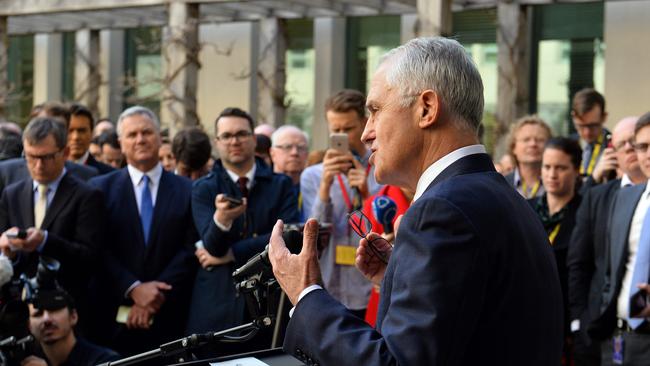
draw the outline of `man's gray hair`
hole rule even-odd
[[[381,63],[388,61],[392,62],[392,66],[386,71],[386,79],[388,86],[396,88],[401,96],[401,106],[406,107],[411,106],[418,94],[428,89],[432,90],[438,94],[449,113],[460,120],[473,131],[477,131],[482,119],[484,105],[483,86],[479,72],[470,56],[460,43],[455,40],[439,37],[424,37],[414,39],[401,46],[390,51],[381,59]]]
[[[131,116],[138,115],[142,115],[146,117],[154,124],[156,131],[160,132],[160,123],[155,113],[148,108],[143,106],[137,105],[128,108],[121,113],[118,119],[116,127],[117,132],[118,136],[121,136],[122,124],[124,119]]]
[[[306,143],[309,144],[309,138],[306,132],[297,127],[293,125],[283,125],[274,132],[271,137],[272,142],[272,146],[277,146],[279,142],[278,141],[283,135],[289,132],[294,132],[300,134],[304,137]]]
[[[67,141],[67,129],[62,120],[54,117],[38,117],[31,120],[23,132],[23,142],[27,142],[31,145],[35,145],[46,139],[49,135],[53,136],[57,147],[62,150],[66,147]]]

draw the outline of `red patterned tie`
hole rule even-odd
[[[248,179],[247,177],[240,177],[237,182],[239,188],[242,194],[242,197],[248,198],[248,196],[249,192],[247,187]]]

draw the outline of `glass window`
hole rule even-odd
[[[365,93],[367,92],[372,75],[376,69],[382,55],[388,51],[400,45],[400,16],[373,16],[371,17],[352,17],[347,19],[347,28],[346,73],[345,84],[347,88],[357,89]]]
[[[479,10],[471,10],[453,13],[453,33],[457,40],[461,42],[476,64],[483,81],[484,95],[483,134],[482,141],[488,152],[492,152],[496,142],[496,112],[498,92],[498,48],[496,42],[496,9],[481,9]]]
[[[538,54],[537,101],[537,114],[550,125],[553,131],[554,135],[566,135],[568,132],[565,120],[569,112],[568,95],[568,91],[571,67],[570,66],[570,58],[571,42],[567,40],[548,40],[539,42]]]
[[[34,39],[33,35],[27,35],[23,36],[9,36],[8,59],[8,71],[9,93],[6,100],[6,106],[5,110],[7,119],[23,125],[24,126],[27,122],[33,103],[33,83],[34,61]]]
[[[538,68],[532,70],[532,87],[531,109],[549,124],[556,135],[566,135],[575,131],[571,122],[570,108],[573,95],[582,88],[592,87],[604,94],[604,49],[603,36],[604,6],[602,2],[574,4],[554,4],[533,6],[533,54]]]
[[[285,83],[287,112],[286,113],[286,123],[298,126],[305,131],[310,131],[313,119],[315,80],[315,55],[313,43],[313,20],[299,19],[299,20],[287,20],[287,38],[288,42],[286,54],[286,79]]]
[[[126,46],[125,65],[126,76],[125,81],[125,108],[137,104],[143,105],[151,109],[156,113],[159,113],[161,96],[163,88],[163,77],[161,47],[162,43],[162,30],[158,27],[127,29],[125,35]]]

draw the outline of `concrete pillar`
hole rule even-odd
[[[314,23],[315,77],[314,110],[311,137],[312,149],[327,149],[329,142],[329,132],[327,122],[325,118],[325,102],[327,98],[344,87],[345,69],[345,18],[315,18]]]
[[[452,0],[417,0],[417,24],[415,28],[415,33],[418,37],[423,36],[450,36],[452,33],[452,15],[451,6]]]
[[[8,50],[9,42],[8,38],[7,17],[5,16],[0,16],[0,120],[6,117],[7,101],[9,92],[8,77]]]
[[[287,46],[286,21],[278,18],[267,18],[259,21],[258,32],[259,41],[258,46],[256,75],[252,76],[257,78],[257,111],[256,115],[258,123],[266,123],[276,126],[284,124],[286,110],[285,101],[285,87],[286,77],[285,58]]]
[[[647,48],[650,31],[648,24],[650,17],[650,2],[642,0],[634,1],[609,1],[604,3],[605,11],[604,38],[607,49],[605,53],[605,80],[604,93],[609,114],[607,123],[610,128],[623,117],[633,115],[642,115],[650,110],[648,99],[650,95],[650,72],[648,72],[650,63],[650,53]]]
[[[198,4],[189,4],[177,1],[171,1],[168,6],[168,25],[164,30],[162,50],[163,71],[165,76],[163,84],[163,93],[161,102],[160,117],[163,126],[168,127],[171,136],[184,127],[197,125],[199,122],[196,103],[197,83],[197,78],[199,66],[198,58],[200,46],[198,41],[199,9]]]
[[[125,34],[124,30],[104,30],[100,32],[100,73],[102,77],[102,82],[99,91],[99,106],[98,110],[100,118],[107,117],[115,122],[122,110],[123,102],[123,93],[125,81],[124,63],[125,43]]]
[[[400,38],[401,44],[405,43],[412,39],[417,37],[416,33],[418,21],[418,14],[405,14],[401,15],[400,28]]]
[[[506,140],[510,125],[518,118],[528,113],[530,64],[529,53],[529,32],[527,12],[528,8],[517,3],[500,1],[497,10],[498,21],[497,29],[498,63],[498,92],[496,118],[497,122],[495,156],[499,156],[506,151]]]
[[[101,81],[101,77],[99,69],[99,30],[82,29],[77,31],[75,37],[75,73],[74,100],[85,105],[96,115],[98,114],[99,91]]]
[[[62,96],[62,70],[63,36],[59,33],[51,34],[36,34],[34,38],[34,68],[33,101],[35,105],[49,101],[60,101]]]

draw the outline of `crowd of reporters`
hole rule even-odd
[[[5,122],[0,125],[0,233],[0,250],[11,262],[14,274],[34,276],[40,256],[52,257],[60,262],[59,280],[64,300],[47,305],[30,305],[30,330],[41,346],[22,363],[61,365],[91,364],[143,352],[185,335],[233,328],[251,319],[245,299],[236,292],[231,273],[265,247],[277,218],[287,223],[302,222],[311,217],[331,225],[331,240],[319,253],[324,287],[358,316],[374,325],[379,292],[355,270],[354,261],[360,235],[348,225],[351,212],[361,212],[388,241],[394,242],[393,220],[407,210],[414,193],[399,187],[382,186],[375,181],[369,151],[360,140],[366,122],[364,94],[346,89],[327,99],[325,112],[330,134],[345,134],[345,147],[309,152],[309,136],[297,127],[258,125],[248,113],[238,108],[225,108],[213,123],[214,144],[202,127],[187,128],[167,137],[153,111],[139,105],[124,110],[116,122],[95,120],[91,111],[79,104],[46,103],[35,107],[24,131],[16,124]],[[547,124],[537,116],[526,116],[512,124],[507,154],[495,161],[495,167],[530,204],[546,230],[556,258],[565,304],[565,346],[561,365],[609,365],[622,356],[617,347],[625,342],[625,364],[642,364],[650,355],[650,327],[634,320],[626,299],[647,287],[648,275],[635,276],[637,263],[650,263],[650,253],[642,252],[650,238],[643,233],[647,194],[623,195],[633,187],[644,192],[646,179],[650,174],[650,114],[622,119],[610,133],[604,126],[607,116],[604,97],[592,89],[583,89],[574,96],[571,115],[576,135],[555,138]],[[206,357],[270,348],[270,335],[262,333],[250,342],[234,346],[211,345],[197,352]],[[390,201],[396,213],[386,220],[373,209],[380,199]],[[612,225],[622,226],[618,242]]]

